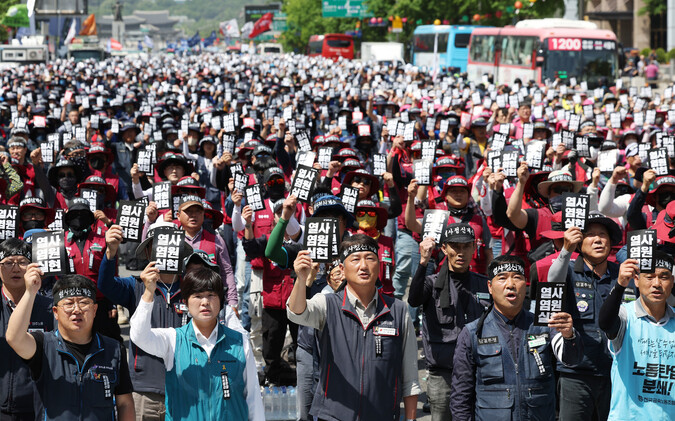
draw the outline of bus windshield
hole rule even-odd
[[[322,50],[323,42],[323,40],[319,40],[315,41],[310,41],[308,46],[309,54],[321,54]]]
[[[430,33],[432,34],[415,34],[413,40],[413,44],[414,52],[418,53],[422,52],[433,52],[435,39],[436,34]],[[445,33],[438,33],[438,42],[437,51],[443,53],[447,52],[447,48],[449,37],[449,33],[447,32]]]
[[[588,81],[590,86],[597,85],[602,77],[612,81],[617,72],[618,60],[614,41],[586,40],[574,40],[578,43],[569,43],[561,47],[560,38],[554,41],[548,40],[543,43],[548,46],[546,58],[542,71],[542,79],[547,78],[551,80],[560,79],[568,79],[572,77]]]

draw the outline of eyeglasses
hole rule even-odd
[[[270,179],[267,183],[268,186],[271,187],[275,185],[283,185],[285,182],[283,178],[273,178],[275,179]]]
[[[5,262],[1,262],[0,265],[1,266],[6,269],[13,269],[17,267],[17,266],[25,270],[30,263],[31,262],[25,261],[9,261]]]
[[[67,155],[68,158],[75,158],[84,157],[86,156],[86,152],[83,150],[79,150],[81,151],[75,151]]]
[[[366,215],[371,217],[375,217],[377,216],[377,212],[375,211],[357,211],[356,214],[357,217],[365,217]]]
[[[561,194],[566,193],[573,192],[573,188],[571,186],[565,185],[558,185],[560,186],[555,186],[550,189],[552,193]]]
[[[82,312],[88,311],[94,304],[93,300],[88,299],[84,299],[79,301],[72,301],[66,302],[62,304],[56,305],[61,308],[67,313],[72,313],[77,305]]]
[[[366,186],[367,186],[371,184],[371,180],[365,177],[359,176],[357,176],[353,178],[352,182],[358,184],[362,184]]]
[[[60,172],[58,175],[59,180],[60,179],[65,178],[75,178],[75,173],[73,172]]]

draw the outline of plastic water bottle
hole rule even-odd
[[[279,419],[282,420],[288,420],[288,397],[287,390],[285,386],[281,386],[281,393],[280,398],[281,396],[280,405],[280,415]]]
[[[281,396],[277,387],[272,387],[272,408],[270,420],[279,420],[281,413],[280,409],[281,405]]]
[[[264,389],[263,398],[265,414],[265,419],[270,419],[272,412],[273,408],[272,407],[272,396],[271,391],[269,387],[265,387]]]
[[[288,407],[287,420],[297,420],[297,411],[296,406],[297,392],[294,386],[287,387],[288,399],[289,404]]]

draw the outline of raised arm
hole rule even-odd
[[[523,229],[526,227],[528,220],[528,215],[526,211],[522,209],[522,200],[523,198],[525,185],[530,175],[528,167],[526,162],[521,162],[520,166],[517,171],[518,181],[508,204],[507,211],[507,216],[516,228]]]
[[[25,360],[32,358],[36,352],[36,342],[32,335],[28,332],[31,314],[36,295],[41,286],[42,271],[37,263],[31,263],[28,267],[24,276],[26,290],[13,312],[9,320],[6,335],[7,342],[18,355]]]

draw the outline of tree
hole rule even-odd
[[[301,53],[305,52],[311,35],[330,33],[343,33],[347,31],[355,29],[357,20],[356,18],[323,18],[321,0],[286,0],[281,8],[287,14],[287,20],[288,30],[283,33],[281,37],[281,41],[285,51],[293,51]]]

